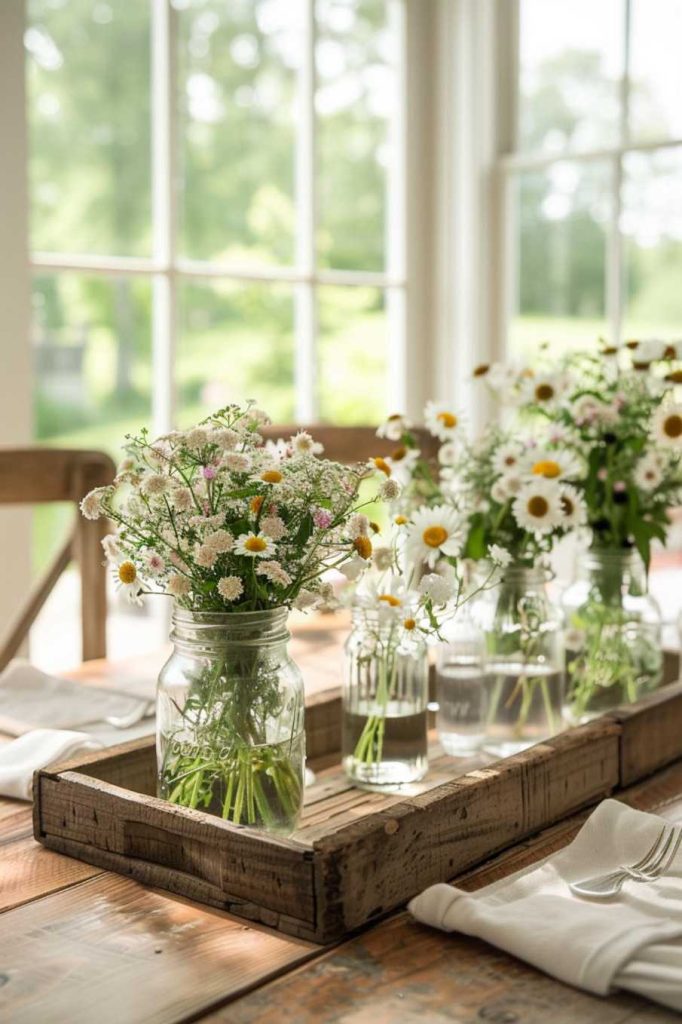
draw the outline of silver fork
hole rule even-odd
[[[641,860],[632,865],[621,865],[617,871],[572,883],[568,886],[575,895],[606,899],[618,894],[626,880],[642,882],[652,881],[665,874],[672,864],[682,842],[682,831],[664,824],[654,843]]]

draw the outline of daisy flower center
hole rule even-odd
[[[542,460],[535,463],[532,469],[532,474],[552,479],[559,476],[561,472],[561,467],[555,460]]]
[[[535,390],[535,396],[538,401],[548,401],[554,397],[555,391],[553,386],[546,382],[538,385]]]
[[[353,543],[354,548],[361,558],[368,560],[372,553],[372,544],[368,537],[361,535],[356,538]]]
[[[391,457],[393,461],[400,461],[404,459],[407,453],[407,449],[403,446],[398,446],[392,453]]]
[[[395,524],[400,526],[401,525],[405,525],[408,521],[407,517],[403,515],[397,515],[394,520]]]
[[[575,505],[571,499],[564,495],[561,498],[561,503],[562,509],[565,515],[569,517],[574,514],[575,509]]]
[[[664,434],[671,438],[679,438],[682,434],[682,416],[678,414],[673,414],[665,418],[663,425]]]
[[[372,460],[376,468],[382,472],[387,476],[391,476],[391,471],[390,467],[384,458],[380,457],[377,457]]]
[[[416,627],[416,621],[412,618],[408,618],[403,621],[403,626],[405,630],[410,631],[414,630]]]
[[[261,552],[265,550],[267,546],[266,542],[263,538],[256,536],[248,538],[244,543],[244,547],[251,552]]]
[[[447,411],[439,412],[436,418],[446,427],[450,429],[456,427],[458,421],[456,416],[452,413]]]
[[[478,377],[485,376],[488,372],[490,368],[489,364],[480,364],[474,368],[473,373],[473,377]]]
[[[393,608],[400,607],[401,601],[393,595],[389,594],[380,594],[378,600],[384,602]]]
[[[433,548],[439,548],[448,539],[448,533],[446,529],[439,525],[434,525],[425,529],[423,533],[423,540],[426,545]]]
[[[256,496],[251,499],[250,505],[250,509],[253,514],[258,514],[262,506],[264,500],[262,496]]]
[[[549,511],[549,503],[542,495],[534,495],[529,500],[527,504],[527,510],[530,515],[536,518],[543,518]]]
[[[135,565],[130,561],[125,561],[118,567],[118,576],[121,583],[126,585],[134,583],[137,578],[137,571]]]
[[[261,474],[261,478],[264,482],[274,484],[278,483],[282,481],[283,477],[282,473],[277,470],[266,470]]]

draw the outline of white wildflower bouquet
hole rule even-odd
[[[152,441],[145,430],[139,436],[127,438],[126,454],[113,485],[93,490],[81,503],[82,514],[91,519],[105,516],[118,524],[117,534],[105,538],[104,547],[118,584],[131,601],[139,603],[145,594],[166,594],[183,607],[194,611],[239,612],[279,607],[307,607],[326,595],[329,587],[320,579],[331,567],[359,572],[372,556],[369,522],[359,514],[358,487],[367,469],[346,467],[319,457],[323,447],[302,431],[288,441],[264,444],[259,428],[268,418],[252,406],[228,406],[188,431],[174,431]]]
[[[206,638],[200,652],[170,659],[160,678],[157,726],[159,733],[159,794],[174,803],[201,808],[234,822],[286,833],[294,829],[302,803],[304,752],[303,691],[299,675],[285,651],[287,632],[281,624],[274,644],[272,618],[290,607],[307,607],[330,596],[331,587],[322,577],[335,567],[357,577],[370,563],[373,549],[368,518],[360,512],[359,484],[368,473],[366,466],[348,468],[319,457],[323,449],[304,431],[285,441],[265,444],[259,429],[268,417],[250,404],[228,406],[190,430],[173,432],[152,440],[145,431],[128,439],[127,452],[112,486],[96,489],[83,500],[81,510],[87,518],[109,517],[119,528],[103,542],[118,585],[137,604],[147,594],[168,595],[176,604],[174,635],[190,628]]]

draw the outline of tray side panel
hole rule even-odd
[[[626,787],[682,757],[682,683],[665,687],[649,695],[634,705],[621,707],[609,717],[619,723],[621,731],[621,750],[620,785]]]
[[[580,728],[505,761],[474,772],[358,822],[313,845],[320,856],[320,889],[321,925],[327,937],[349,931],[401,905],[429,885],[448,880],[481,860],[609,794],[619,785],[619,725],[602,720]]]
[[[130,792],[69,771],[56,777],[41,772],[36,783],[36,836],[42,843],[94,863],[196,899],[210,895],[213,905],[255,904],[268,916],[285,915],[314,927],[315,911],[312,852],[295,844],[232,827],[203,813],[171,806],[152,798]]]

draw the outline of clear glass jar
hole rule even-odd
[[[469,607],[465,604],[441,630],[444,642],[439,644],[436,651],[436,696],[438,707],[436,722],[439,740],[446,753],[452,756],[462,756],[474,752],[483,743],[485,724],[485,640],[483,632],[472,617]]]
[[[576,581],[563,593],[562,602],[566,626],[567,708],[572,722],[584,722],[621,704],[633,702],[659,684],[662,676],[661,614],[658,604],[648,592],[645,569],[639,554],[634,550],[592,548],[580,557]]]
[[[473,617],[483,630],[485,638],[485,737],[483,745],[487,751],[502,757],[517,753],[561,731],[564,693],[564,654],[561,612],[549,602],[546,592],[547,571],[541,567],[510,566],[504,570],[500,582],[474,599]]]
[[[343,766],[349,778],[355,783],[379,788],[413,782],[424,776],[428,766],[427,718],[428,690],[428,654],[424,637],[416,630],[404,629],[404,615],[355,607],[352,617],[352,629],[345,646],[342,745]]]
[[[289,835],[297,825],[302,805],[305,752],[303,679],[288,653],[287,609],[228,613],[197,613],[175,608],[171,634],[174,650],[159,677],[157,696],[157,740],[158,794],[171,802],[200,809],[234,823]]]

